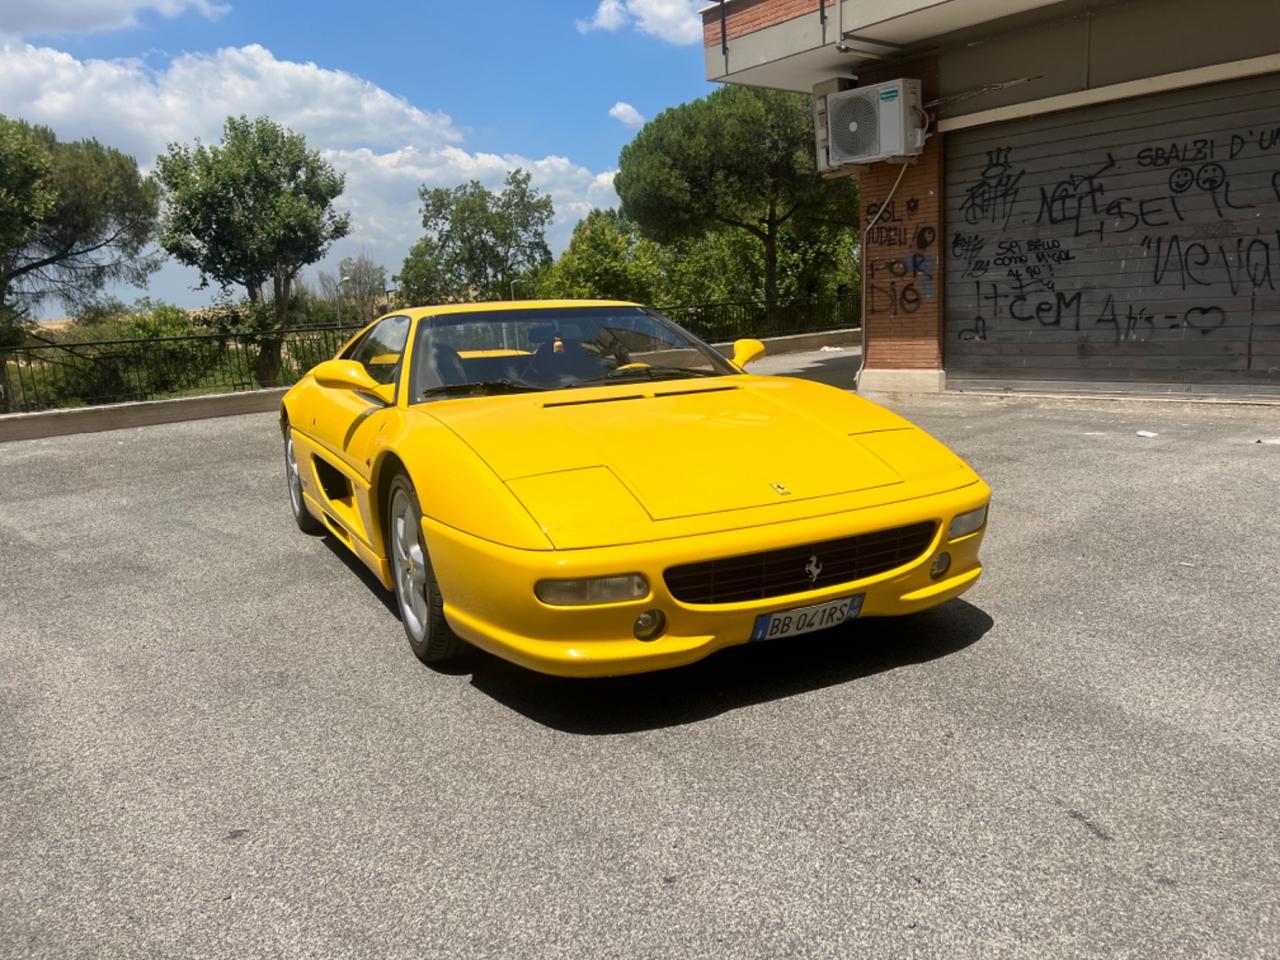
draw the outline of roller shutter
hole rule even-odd
[[[1280,77],[1271,76],[1136,99],[957,132],[946,140],[946,262],[944,352],[949,382],[969,386],[1051,386],[1059,389],[1280,394]]]

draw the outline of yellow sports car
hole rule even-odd
[[[292,513],[303,531],[328,531],[353,551],[395,594],[412,650],[424,662],[446,661],[468,643],[540,672],[580,676],[623,674],[688,664],[728,645],[790,638],[861,617],[909,614],[957,597],[977,581],[990,489],[958,456],[901,417],[851,393],[804,380],[746,374],[743,368],[765,351],[759,340],[738,340],[732,361],[654,311],[631,303],[596,301],[536,301],[415,308],[379,318],[284,396],[281,423]]]

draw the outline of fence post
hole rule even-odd
[[[0,413],[6,413],[10,412],[12,392],[8,367],[11,355],[10,351],[2,351],[0,355]]]

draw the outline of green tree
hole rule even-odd
[[[48,213],[54,202],[54,195],[47,181],[50,157],[25,125],[0,117],[0,278],[10,276],[19,253],[24,249],[35,228]],[[9,300],[7,286],[0,286],[0,348],[13,345],[18,341],[20,312]]]
[[[208,328],[200,319],[199,314],[163,301],[154,301],[148,297],[139,298],[131,306],[112,296],[105,296],[82,306],[70,325],[51,335],[57,342],[74,342],[88,340],[132,340],[187,337],[208,333]]]
[[[447,278],[444,264],[436,239],[428,235],[420,238],[411,248],[398,274],[400,294],[406,303],[414,305],[425,305],[472,298],[466,294],[466,287],[459,289],[451,278]]]
[[[309,283],[300,275],[293,285],[293,302],[290,307],[290,317],[297,326],[320,326],[339,325],[352,319],[348,316],[344,318],[340,311],[337,293],[337,280],[333,275],[317,271],[315,283]]]
[[[202,285],[213,281],[224,287],[243,285],[254,309],[245,312],[263,327],[255,362],[255,377],[262,386],[276,386],[280,376],[282,338],[271,333],[287,325],[292,286],[301,268],[322,259],[333,241],[348,234],[349,215],[337,213],[332,202],[343,192],[344,178],[316,151],[307,149],[304,137],[263,116],[251,121],[244,116],[227,118],[220,146],[170,144],[166,153],[157,158],[157,175],[167,194],[159,242],[174,258],[200,270]],[[273,310],[256,309],[269,298]]]
[[[705,97],[667,110],[648,123],[622,151],[615,186],[622,201],[622,212],[653,239],[664,243],[726,230],[740,231],[754,238],[761,250],[764,298],[772,305],[779,299],[780,243],[785,230],[802,238],[813,232],[855,225],[857,216],[856,188],[847,180],[827,181],[816,173],[812,112],[809,99],[797,94],[728,85]]]
[[[855,228],[815,229],[803,235],[783,231],[780,244],[780,298],[786,302],[850,296],[860,288],[860,274],[858,254],[858,233]]]
[[[741,231],[713,231],[701,237],[678,239],[660,246],[664,283],[659,302],[662,306],[689,304],[759,301],[763,298],[764,265],[762,247],[756,239]]]
[[[594,209],[576,225],[568,248],[542,278],[538,290],[543,297],[618,299],[651,304],[663,294],[664,282],[661,247],[641,236],[637,227],[615,210]]]
[[[476,180],[452,189],[421,187],[422,222],[427,234],[413,246],[399,274],[401,292],[408,302],[419,304],[454,300],[503,299],[510,294],[512,280],[528,281],[551,264],[551,255],[544,236],[554,214],[552,200],[532,187],[530,173],[516,169],[507,175],[502,192],[493,193]]]
[[[14,257],[25,245],[32,231],[52,204],[53,196],[45,181],[50,159],[20,125],[7,120],[0,114],[0,276],[8,275]],[[22,313],[9,301],[7,288],[0,288],[0,350],[20,342]],[[8,409],[8,398],[0,395],[0,412]],[[0,392],[4,389],[0,377]]]
[[[72,341],[124,339],[123,329],[132,311],[131,307],[114,295],[106,295],[80,305],[73,319],[54,339]]]
[[[353,319],[362,324],[370,322],[377,316],[379,309],[385,302],[388,285],[386,270],[362,252],[357,256],[344,258],[338,265],[338,283],[339,305],[349,304],[351,312],[339,309],[344,318]]]
[[[763,246],[746,231],[718,230],[696,238],[682,237],[661,245],[642,236],[636,226],[615,210],[593,210],[576,227],[568,247],[540,282],[539,295],[548,297],[629,299],[661,306],[758,301],[764,299]],[[856,230],[837,229],[815,230],[804,238],[787,229],[779,233],[778,298],[783,303],[831,297],[857,289]]]
[[[52,130],[0,117],[0,338],[12,340],[19,320],[34,306],[50,298],[72,306],[89,300],[111,282],[141,283],[158,265],[158,258],[146,253],[158,212],[158,186],[141,174],[134,158],[92,140],[59,142]]]

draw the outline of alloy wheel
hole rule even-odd
[[[301,477],[296,458],[292,437],[286,438],[285,453],[287,478],[291,503],[295,516],[301,516],[305,515]]]
[[[398,600],[402,617],[410,635],[420,643],[426,643],[429,626],[429,609],[427,597],[427,559],[417,515],[404,491],[397,489],[391,503],[391,540]]]

